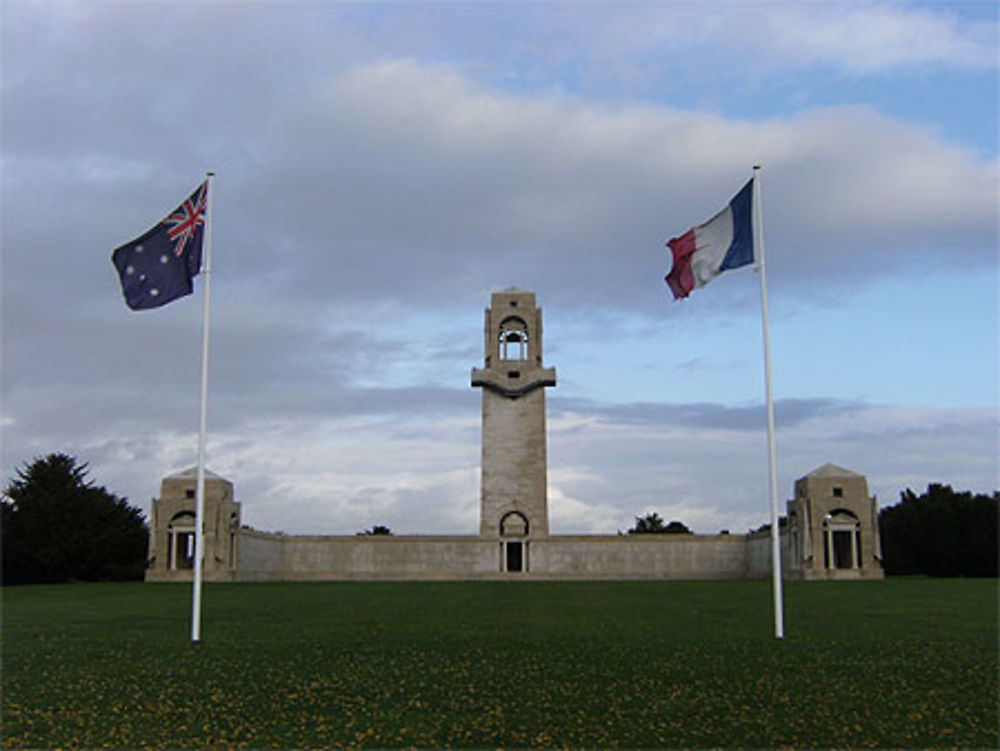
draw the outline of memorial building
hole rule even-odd
[[[479,534],[459,535],[292,535],[259,531],[243,526],[232,482],[206,471],[203,573],[207,581],[319,580],[574,579],[739,579],[768,577],[771,570],[770,531],[736,534],[551,535],[548,522],[545,389],[556,385],[556,372],[543,361],[542,312],[533,293],[513,288],[494,293],[485,314],[483,366],[472,370],[471,385],[482,390],[482,439]],[[876,500],[869,496],[866,477],[827,463],[797,481],[780,531],[782,570],[787,579],[855,579],[883,577]],[[196,470],[190,469],[162,479],[160,497],[152,501],[147,581],[191,580],[196,551],[194,547]]]

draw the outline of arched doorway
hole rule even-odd
[[[167,568],[171,570],[190,569],[194,568],[195,550],[195,513],[184,511],[174,515],[168,526],[167,552],[168,556],[168,563]]]
[[[528,571],[528,545],[529,523],[527,517],[517,511],[513,511],[504,515],[500,520],[501,570],[506,572],[517,573]]]
[[[824,563],[827,570],[846,569],[859,569],[861,565],[861,545],[860,522],[853,512],[840,508],[834,510],[823,518]]]

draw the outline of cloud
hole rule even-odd
[[[766,522],[770,511],[764,410],[757,408],[756,430],[742,410],[730,410],[720,405],[659,405],[624,405],[554,411],[550,418],[549,455],[552,475],[559,478],[559,492],[587,508],[609,503],[619,512],[618,526],[631,524],[631,518],[655,509],[663,518],[677,518],[702,533],[725,528],[737,533]],[[997,483],[997,413],[995,409],[909,408],[835,401],[794,403],[796,420],[780,422],[776,431],[779,500],[790,497],[793,481],[829,461],[867,475],[870,489],[884,506],[894,504],[903,488],[921,489],[931,482],[948,482],[958,487],[989,491]],[[553,531],[593,531],[586,519],[568,520]],[[635,413],[650,412],[649,419],[635,420]],[[614,516],[605,512],[594,518]],[[731,412],[727,421],[718,418]]]
[[[868,73],[906,66],[924,66],[935,64],[958,68],[989,69],[997,66],[995,21],[966,21],[936,9],[907,8],[897,5],[868,3],[860,5],[817,4],[806,6],[794,4],[782,7],[777,13],[762,13],[763,38],[760,50],[787,62],[813,63],[845,68],[854,73]]]
[[[934,133],[861,106],[820,108],[757,122],[650,105],[607,106],[566,96],[515,95],[479,85],[454,69],[403,59],[361,65],[333,76],[302,105],[283,114],[278,130],[286,137],[260,176],[268,195],[296,196],[275,204],[278,220],[244,244],[259,248],[261,264],[272,268],[280,257],[289,286],[306,297],[372,295],[409,302],[433,293],[455,299],[514,276],[561,305],[634,305],[649,298],[634,291],[665,263],[663,240],[707,218],[735,192],[756,160],[764,163],[764,213],[777,284],[788,284],[788,294],[811,295],[818,277],[826,288],[886,274],[917,263],[939,263],[942,245],[956,262],[981,266],[992,261],[996,241],[997,163],[942,140]],[[246,195],[249,207],[264,201],[263,193]]]
[[[699,403],[681,404],[640,402],[606,405],[591,403],[588,399],[556,398],[551,401],[554,414],[582,412],[599,421],[620,425],[682,426],[686,427],[756,431],[765,421],[765,409],[764,405],[736,406],[714,403]],[[781,399],[775,403],[776,425],[794,427],[806,421],[852,413],[866,408],[864,404],[832,399],[813,398],[809,399]]]
[[[711,79],[710,52],[731,48],[759,68],[734,66],[731,54],[715,56],[736,75],[712,80],[728,94],[777,66],[787,75],[818,66],[877,77],[913,65],[980,72],[995,69],[991,31],[955,15],[894,5],[772,5],[765,16],[742,6],[535,6],[511,19],[500,6],[323,6],[312,4],[21,4],[5,13],[3,222],[3,465],[8,473],[30,456],[64,449],[91,463],[97,480],[139,502],[156,493],[159,477],[194,463],[201,313],[195,297],[143,316],[125,311],[108,257],[112,248],[147,229],[192,190],[206,168],[216,169],[210,422],[210,464],[235,481],[249,522],[264,528],[350,532],[382,522],[402,531],[475,532],[478,503],[478,395],[468,387],[468,369],[481,359],[481,314],[490,290],[514,284],[534,289],[564,335],[547,343],[560,365],[587,360],[588,371],[566,369],[567,398],[552,398],[551,477],[556,530],[612,531],[653,506],[705,531],[761,522],[761,408],[725,391],[728,370],[748,370],[742,350],[718,355],[662,328],[664,241],[719,209],[761,161],[771,290],[789,311],[910,273],[933,275],[948,264],[993,274],[997,243],[997,162],[930,127],[888,114],[881,103],[812,107],[764,106],[752,116],[671,94],[629,100],[628,78],[656,71],[656,83]],[[810,468],[831,460],[869,474],[881,494],[924,479],[970,485],[986,482],[996,427],[980,414],[879,406],[818,395],[778,404],[784,487]],[[675,307],[672,323],[738,317],[757,304],[754,286],[719,280],[708,302]],[[666,371],[646,347],[688,352],[684,375],[707,386],[689,401],[658,402],[648,382]],[[628,341],[609,359],[608,331]]]
[[[651,58],[679,71],[701,69],[694,75],[703,75],[706,68],[717,74],[735,58],[741,62],[740,76],[754,70],[806,70],[816,65],[854,75],[871,75],[904,68],[935,66],[965,70],[996,69],[996,12],[964,16],[958,7],[919,8],[900,3],[873,2],[739,4],[735,3],[639,5],[612,12],[599,6],[577,23],[576,34],[597,38],[595,55],[640,77],[638,64]],[[710,54],[725,49],[729,54]]]
[[[820,109],[758,123],[648,105],[609,106],[562,95],[517,95],[485,87],[447,66],[391,59],[336,72],[283,112],[247,130],[264,160],[223,166],[218,184],[213,368],[213,427],[225,431],[258,420],[310,413],[334,421],[356,414],[427,414],[431,408],[450,412],[468,401],[435,383],[455,384],[478,358],[477,319],[487,290],[511,282],[533,287],[565,316],[591,316],[603,308],[641,316],[663,293],[650,279],[664,271],[663,238],[707,217],[745,178],[747,154],[763,155],[769,256],[777,289],[807,299],[820,284],[825,292],[918,265],[936,265],[945,246],[951,262],[986,268],[995,261],[997,204],[996,163],[867,107]],[[69,213],[38,210],[31,191],[5,191],[5,318],[32,326],[5,326],[5,406],[14,427],[5,431],[12,446],[120,431],[134,435],[143,423],[180,434],[193,413],[198,356],[198,305],[177,305],[153,315],[126,316],[105,254],[130,226],[137,235],[158,215],[123,222],[110,196],[127,185],[92,191],[88,176],[71,174],[42,193]],[[737,430],[758,417],[754,408],[696,405],[627,405],[593,413],[622,425],[664,421]],[[793,423],[825,405],[820,401],[784,404]],[[14,138],[11,157],[15,167],[24,155]],[[65,305],[71,279],[73,305]]]
[[[646,103],[606,104],[552,92],[514,93],[472,79],[458,66],[395,58],[349,65],[338,64],[279,94],[266,87],[259,95],[272,106],[211,108],[212,130],[227,133],[238,149],[222,148],[211,161],[217,171],[216,240],[219,285],[243,294],[293,296],[301,306],[394,300],[411,306],[429,298],[467,301],[484,290],[513,281],[534,288],[559,306],[638,306],[649,303],[648,278],[666,265],[664,240],[709,216],[732,196],[757,160],[763,164],[764,205],[773,282],[793,294],[812,295],[819,277],[825,289],[895,272],[903,266],[940,263],[942,246],[954,262],[982,266],[993,261],[997,238],[997,164],[926,129],[882,114],[870,106],[822,107],[756,121]],[[115,98],[136,102],[134,119],[85,107],[88,96],[108,86],[104,51],[75,87],[33,78],[31,65],[4,97],[8,107],[5,183],[8,247],[59,247],[71,226],[76,243],[58,261],[95,294],[107,294],[108,269],[89,265],[92,249],[111,246],[144,229],[195,181],[203,160],[197,138],[180,135],[140,104],[151,98],[132,83]],[[41,281],[47,259],[42,254],[11,252],[6,269],[33,298],[51,299],[59,290]],[[54,116],[63,88],[93,122]],[[190,165],[189,177],[152,190],[152,175],[177,175],[177,165]],[[210,69],[201,95],[209,96],[224,83]],[[187,99],[176,106],[192,113],[201,111],[201,100]],[[87,64],[61,50],[67,64]],[[136,143],[123,148],[119,131]]]

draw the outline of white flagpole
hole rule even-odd
[[[201,377],[201,399],[197,465],[195,544],[191,639],[194,644],[200,641],[202,584],[204,557],[204,511],[205,465],[207,423],[208,372],[210,317],[210,296],[213,188],[214,172],[207,172],[207,181],[202,268],[203,280],[203,331]]]
[[[760,165],[754,165],[754,196],[757,258],[757,270],[760,276],[765,377],[770,492],[771,506],[771,529],[775,638],[784,639],[783,606],[779,517],[776,470],[776,456],[774,432],[774,417],[768,322],[767,291],[765,269],[765,254],[760,184]]]

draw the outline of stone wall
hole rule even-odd
[[[747,578],[756,579],[770,578],[772,574],[772,545],[770,529],[763,531],[751,533],[745,536],[747,552]],[[782,528],[780,536],[782,579],[801,578],[801,566],[796,560],[793,552],[793,548],[787,528]]]
[[[281,579],[285,577],[284,549],[284,535],[253,530],[245,528],[241,530],[238,542],[238,551],[237,580],[246,581]]]
[[[240,539],[238,577],[240,581],[293,580],[404,580],[411,579],[434,580],[489,578],[499,575],[499,557],[494,549],[495,543],[478,537],[410,536],[307,536],[272,534],[245,530]]]
[[[657,534],[653,535],[605,536],[558,536],[531,541],[529,549],[529,574],[538,578],[583,579],[722,579],[745,578],[747,570],[746,537],[741,535],[712,535]]]
[[[764,578],[770,575],[770,540],[768,532],[745,535],[704,535],[554,536],[528,539],[525,554],[526,571],[506,573],[501,570],[501,541],[471,536],[302,536],[268,533],[245,529],[240,536],[237,581],[296,580],[459,580],[482,579],[524,580],[575,579],[727,579]]]
[[[315,536],[262,532],[238,525],[240,505],[232,500],[232,484],[214,475],[206,483],[206,581],[409,580],[499,580],[764,579],[772,575],[770,531],[731,535],[654,534],[646,535],[545,535],[526,528],[484,536]],[[876,506],[863,477],[826,464],[796,484],[797,498],[789,502],[788,522],[780,535],[783,578],[830,579],[881,578]],[[146,581],[191,581],[190,539],[194,528],[193,472],[187,471],[165,479],[161,500],[154,499],[150,562]],[[831,539],[822,526],[849,512],[854,538]],[[511,545],[516,555],[517,565],[511,565]]]

